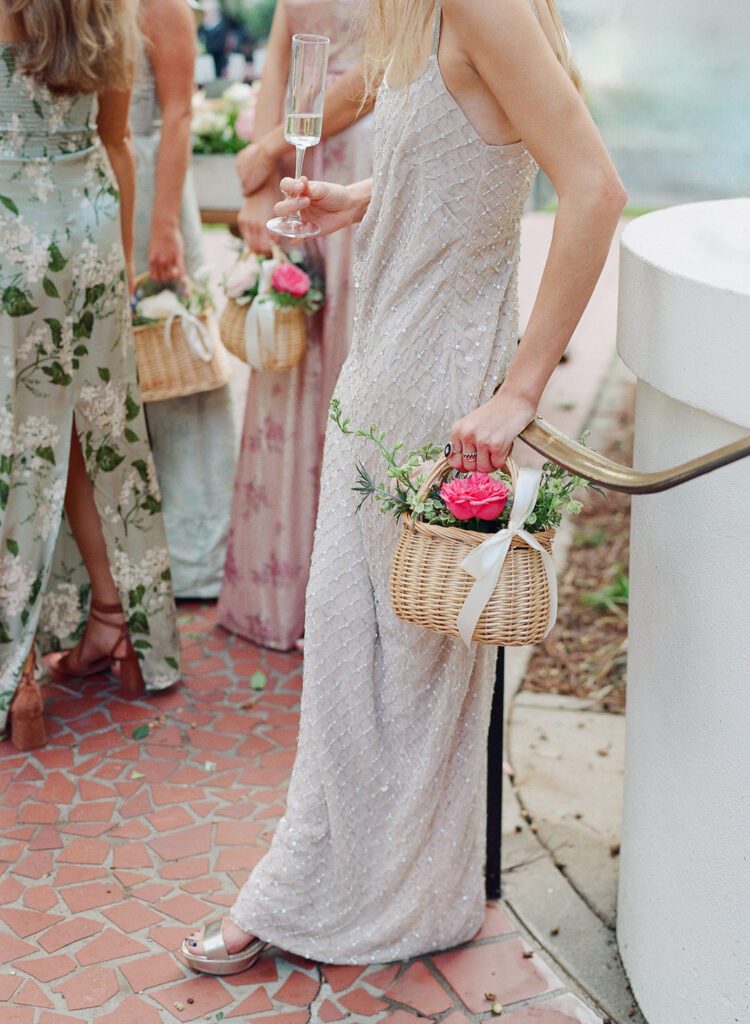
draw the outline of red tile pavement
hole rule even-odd
[[[505,908],[491,905],[478,938],[464,948],[401,965],[325,966],[273,951],[242,975],[218,979],[193,975],[173,954],[190,928],[224,911],[254,864],[262,857],[281,812],[293,756],[300,696],[301,656],[264,651],[215,627],[213,605],[192,603],[180,607],[180,622],[186,654],[184,682],[172,692],[133,702],[122,701],[112,680],[100,679],[50,688],[46,699],[50,739],[45,749],[22,757],[6,742],[0,744],[0,965],[0,1021],[5,1024],[153,1024],[221,1019],[259,1024],[332,1024],[337,1021],[411,1024],[424,1019],[459,1024],[489,1018],[492,1009],[484,994],[494,991],[510,1024],[596,1024],[598,1020],[537,955],[528,960],[521,952],[529,946]],[[267,679],[264,691],[252,691],[248,679],[259,671]]]

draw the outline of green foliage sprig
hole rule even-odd
[[[439,486],[433,486],[424,499],[419,496],[430,467],[424,464],[433,462],[443,454],[443,448],[432,443],[407,452],[405,462],[396,461],[403,456],[404,442],[388,445],[385,433],[374,424],[365,429],[352,426],[349,418],[344,416],[339,399],[333,398],[330,408],[331,419],[344,434],[365,439],[377,447],[386,464],[387,483],[377,482],[360,460],[355,461],[356,479],[353,490],[362,496],[358,508],[369,498],[373,498],[382,510],[399,518],[406,513],[433,525],[456,527],[491,533],[506,528],[509,524],[512,500],[508,502],[499,519],[489,522],[475,519],[464,521],[456,519],[448,509],[441,495]],[[525,527],[531,533],[558,528],[564,515],[578,515],[583,504],[573,496],[578,489],[589,487],[588,482],[551,462],[545,462],[538,496],[534,509],[526,521]],[[510,484],[510,476],[499,470],[491,475]],[[470,474],[453,472],[455,476],[466,476]]]

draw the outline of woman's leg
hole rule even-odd
[[[116,610],[104,612],[89,617],[85,634],[77,653],[76,662],[92,661],[100,656],[110,654],[121,630],[124,617],[119,596],[111,571],[99,515],[95,503],[93,487],[87,471],[75,422],[72,429],[68,476],[65,497],[65,512],[90,579],[92,603],[113,607],[117,606]]]

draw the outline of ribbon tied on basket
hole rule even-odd
[[[214,344],[212,336],[204,324],[183,305],[176,294],[167,288],[155,295],[142,299],[139,305],[142,316],[164,319],[164,333],[165,345],[172,347],[172,327],[175,320],[179,321],[189,348],[196,357],[207,363],[212,359]]]
[[[556,621],[557,613],[557,583],[553,560],[547,551],[534,536],[523,528],[526,520],[535,507],[541,479],[541,471],[524,467],[519,470],[511,512],[509,526],[493,535],[469,553],[460,566],[476,580],[457,618],[458,631],[466,646],[470,645],[478,621],[493,593],[514,537],[518,537],[541,554],[549,589],[549,613],[545,636],[549,634]]]
[[[262,350],[273,351],[275,339],[275,305],[266,298],[270,292],[273,273],[281,260],[273,258],[261,262],[257,297],[249,306],[245,320],[245,347],[248,364],[256,370],[264,370]]]

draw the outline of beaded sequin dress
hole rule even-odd
[[[320,507],[307,601],[305,660],[299,745],[284,815],[268,852],[242,890],[230,914],[236,925],[283,948],[325,963],[367,963],[408,958],[467,941],[480,929],[484,915],[486,746],[496,652],[420,630],[395,618],[389,595],[389,577],[399,526],[369,502],[357,513],[358,496],[351,491],[358,457],[382,479],[382,464],[363,442],[342,435],[332,423],[327,434]],[[521,213],[537,167],[523,143],[501,146],[485,145],[447,90],[437,62],[440,13],[438,9],[433,53],[423,74],[406,89],[381,88],[376,109],[373,196],[360,232],[355,277],[358,299],[353,345],[336,390],[344,411],[357,426],[377,422],[391,440],[404,440],[409,447],[446,440],[454,420],[488,399],[510,363],[517,335],[516,281]]]

